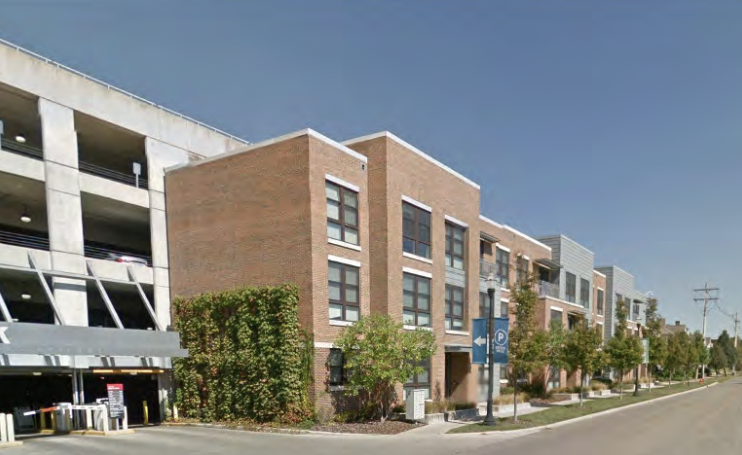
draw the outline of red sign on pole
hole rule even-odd
[[[124,408],[124,389],[123,384],[107,384],[108,400],[110,418],[115,419],[119,419],[124,418],[125,411]]]

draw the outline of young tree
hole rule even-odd
[[[395,397],[395,385],[408,381],[413,375],[423,372],[420,363],[430,358],[436,351],[435,337],[432,332],[423,330],[409,331],[403,330],[403,324],[395,321],[387,315],[372,315],[363,317],[351,326],[345,328],[335,341],[335,346],[342,350],[347,377],[346,394],[357,396],[362,392],[377,409],[376,416],[383,421],[388,417]]]
[[[726,359],[726,364],[724,370],[725,377],[727,373],[727,368],[731,369],[736,370],[737,354],[734,344],[733,340],[725,329],[721,334],[718,339],[718,343],[723,351]]]
[[[560,371],[568,367],[565,361],[565,347],[567,340],[567,333],[562,322],[558,320],[551,320],[547,337],[545,354],[546,370],[544,389],[546,391],[546,384],[549,380],[549,373],[552,368]]]
[[[579,370],[581,375],[580,406],[583,407],[583,389],[585,385],[585,378],[602,366],[603,354],[600,348],[603,340],[601,331],[596,327],[590,327],[585,319],[579,321],[572,331],[568,334],[564,352],[564,358],[567,365],[573,370]]]
[[[651,391],[652,375],[652,367],[664,366],[667,353],[667,338],[661,334],[662,319],[657,309],[658,303],[656,298],[648,298],[645,314],[646,324],[643,331],[645,336],[649,341],[649,358],[650,364],[647,369],[649,376],[650,386],[649,390]]]
[[[688,374],[692,374],[694,378],[697,377],[697,373],[700,365],[703,365],[709,362],[706,358],[708,351],[705,347],[704,338],[700,332],[696,331],[692,336],[686,336],[687,344],[685,361],[686,359],[686,384],[689,384]]]
[[[713,345],[710,351],[710,359],[709,366],[715,370],[717,375],[718,375],[721,369],[725,370],[727,365],[727,359],[723,348],[718,342]],[[724,374],[726,375],[726,371]]]
[[[664,366],[665,370],[669,372],[669,386],[672,386],[672,381],[676,372],[684,367],[687,354],[681,340],[682,336],[680,333],[672,333],[667,340],[667,352],[665,358],[665,364]]]
[[[538,295],[534,288],[534,278],[530,277],[512,285],[510,301],[515,303],[511,314],[515,317],[515,325],[509,333],[509,361],[515,377],[514,386],[514,422],[518,421],[517,407],[518,379],[523,376],[544,365],[546,358],[545,354],[548,334],[543,330],[539,330],[536,323],[535,313],[538,302]]]
[[[640,341],[638,337],[628,335],[627,330],[627,308],[626,303],[622,300],[618,300],[616,310],[616,318],[617,322],[614,336],[607,343],[606,351],[609,365],[619,372],[619,382],[623,379],[624,373],[642,362],[643,353],[643,349]],[[621,386],[619,399],[622,399],[623,393],[623,386]]]

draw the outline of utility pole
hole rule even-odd
[[[734,319],[734,344],[735,352],[737,352],[738,340],[738,325],[739,323],[738,312],[735,312]],[[736,361],[732,366],[732,375],[735,376],[736,374]]]
[[[709,310],[710,312],[709,305],[711,303],[717,302],[719,299],[717,294],[720,289],[718,288],[709,288],[707,282],[702,289],[695,289],[693,290],[697,297],[694,297],[694,301],[699,302],[703,302],[703,328],[702,333],[704,348],[706,348],[706,335],[707,317]],[[705,380],[705,370],[706,364],[702,363],[701,379]],[[701,297],[698,296],[700,292]]]

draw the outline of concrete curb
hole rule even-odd
[[[256,429],[246,428],[240,425],[234,427],[230,426],[216,424],[196,423],[163,423],[159,426],[170,427],[195,427],[206,428],[229,431],[240,431],[264,434],[281,434],[304,435],[317,435],[341,437],[370,437],[374,438],[383,437],[398,436],[413,430],[393,435],[385,434],[346,433],[296,429],[276,428]]]
[[[447,437],[488,436],[494,436],[492,435],[502,436],[506,434],[514,436],[521,436],[542,431],[572,424],[597,417],[611,414],[632,408],[653,403],[687,394],[696,392],[710,388],[720,384],[720,382],[714,382],[714,383],[694,389],[636,403],[606,410],[546,425],[518,430],[479,432],[456,434],[446,434]]]
[[[20,441],[13,441],[15,442],[1,443],[0,444],[0,450],[13,448],[20,447],[24,444]]]

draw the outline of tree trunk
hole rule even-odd
[[[647,365],[648,385],[648,390],[651,394],[652,388],[652,378],[651,365],[649,364]]]
[[[620,370],[619,373],[620,377],[619,378],[619,399],[621,400],[623,396],[623,382],[624,374],[623,370]]]
[[[516,378],[514,382],[514,412],[513,421],[514,423],[518,422],[517,403],[518,405],[518,378],[517,374],[514,369],[514,373],[516,374]]]
[[[580,394],[579,392],[580,403],[580,407],[583,407],[583,392],[585,380],[585,376],[583,371],[581,371]]]
[[[670,375],[668,383],[668,387],[671,387],[672,385],[672,380],[674,376],[675,370],[676,369],[672,369]]]

